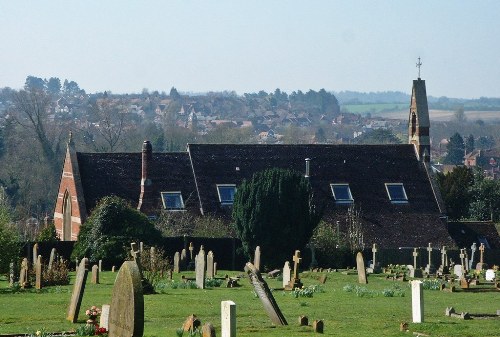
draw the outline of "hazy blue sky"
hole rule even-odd
[[[416,60],[420,56],[423,62],[421,77],[426,80],[428,95],[471,98],[483,96],[500,97],[500,1],[435,1],[355,1],[305,1],[205,0],[123,1],[96,0],[74,1],[24,1],[0,0],[0,87],[21,88],[27,75],[48,78],[53,76],[76,81],[88,93],[109,90],[116,93],[139,92],[144,88],[168,92],[173,85],[180,91],[202,92],[207,91],[236,90],[239,94],[279,88],[287,92],[312,89],[370,91],[410,91],[412,79],[417,77]]]

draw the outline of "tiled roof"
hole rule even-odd
[[[486,239],[489,246],[493,249],[500,249],[500,234],[496,228],[494,223],[488,222],[453,222],[448,224],[448,227],[450,234],[459,248],[470,248],[473,242],[477,242],[478,248],[481,240]]]

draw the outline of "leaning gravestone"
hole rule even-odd
[[[76,276],[69,308],[67,319],[73,323],[77,323],[80,308],[84,292],[87,277],[88,273],[88,258],[83,258],[80,263]]]
[[[203,249],[201,249],[196,257],[196,263],[195,267],[196,281],[195,281],[199,289],[204,289],[205,287],[206,268],[205,267],[205,253]]]
[[[48,268],[48,270],[52,270],[52,268],[53,264],[56,259],[56,253],[57,253],[55,248],[52,248],[49,259]]]
[[[111,302],[109,318],[109,337],[142,337],[144,328],[144,297],[142,287],[140,271],[135,261],[125,261],[120,268],[114,283]]]
[[[358,252],[356,256],[357,267],[358,277],[358,283],[363,284],[367,284],[367,278],[366,273],[365,264],[363,256],[361,252]]]
[[[268,315],[274,324],[281,325],[287,325],[287,321],[281,312],[267,284],[259,272],[252,263],[248,262],[245,267],[245,270],[249,276],[250,281],[254,287],[254,289],[261,301]]]
[[[289,261],[286,261],[283,268],[282,279],[283,288],[287,287],[290,281],[291,277],[291,270],[290,266]]]
[[[33,252],[33,258],[32,262],[34,266],[35,265],[38,258],[38,247],[39,249],[38,243],[35,243],[32,250]]]

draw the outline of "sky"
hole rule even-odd
[[[359,91],[363,92],[394,91],[410,92],[413,79],[418,77],[417,60],[421,57],[421,78],[426,81],[428,95],[461,98],[500,97],[500,1],[425,0],[421,1],[296,0],[170,0],[164,1],[94,0],[78,1],[62,0],[16,1],[0,0],[0,87],[22,88],[28,75],[44,78],[57,77],[74,81],[87,92],[139,93],[144,89],[169,92],[172,86],[182,92],[235,91],[239,94],[280,89],[289,93],[296,90]]]

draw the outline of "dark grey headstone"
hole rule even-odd
[[[109,337],[138,337],[143,335],[144,325],[144,299],[140,271],[135,261],[125,261],[120,268],[113,287],[109,319]]]
[[[248,262],[245,267],[245,270],[249,276],[250,281],[254,287],[254,289],[261,301],[268,315],[274,324],[281,325],[287,325],[287,321],[281,312],[267,284],[259,272],[252,263]]]

